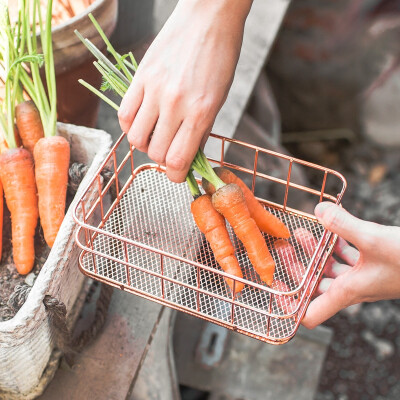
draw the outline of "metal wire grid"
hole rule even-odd
[[[285,283],[285,290],[271,289],[265,286],[253,269],[242,245],[228,224],[228,229],[236,250],[236,254],[243,271],[245,287],[235,298],[224,281],[224,274],[216,263],[208,244],[196,227],[190,212],[191,197],[186,185],[171,183],[158,166],[145,166],[134,171],[132,149],[125,162],[131,157],[132,177],[106,217],[102,200],[106,190],[101,191],[96,206],[102,208],[103,220],[99,228],[86,226],[84,197],[80,204],[81,218],[76,220],[83,227],[77,235],[78,243],[84,250],[80,259],[83,272],[93,277],[159,302],[212,321],[271,343],[283,343],[293,336],[317,283],[316,274],[332,249],[332,239],[315,220],[297,212],[268,207],[270,211],[284,221],[292,233],[296,228],[306,228],[320,243],[318,250],[303,248],[292,235],[290,241],[295,250],[299,267],[294,268],[295,281],[286,271],[286,266],[282,263],[274,249],[274,239],[265,234],[266,242],[276,263],[275,279]],[[114,171],[119,171],[114,155]]]

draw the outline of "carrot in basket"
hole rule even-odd
[[[41,121],[39,112],[33,101],[29,100],[30,101],[24,101],[18,104],[15,109],[15,114],[16,124],[18,128],[19,135],[21,138],[23,146],[29,151],[33,154],[34,147],[37,141],[44,136],[43,126]]]
[[[34,150],[35,170],[39,201],[39,215],[45,238],[47,244],[52,247],[59,229],[64,217],[65,212],[66,196],[68,180],[68,173],[70,154],[70,147],[68,141],[64,138],[60,136],[50,136],[39,140],[36,144]]]
[[[212,168],[202,150],[199,149],[192,163],[192,168],[198,172],[201,176],[209,181],[217,189],[212,196],[212,203],[216,210],[222,214],[231,225],[235,233],[246,249],[249,259],[255,270],[263,281],[268,285],[272,284],[275,267],[275,263],[269,251],[263,236],[256,223],[250,214],[243,192],[239,186],[234,183],[226,184],[218,177]]]
[[[0,179],[3,185],[7,205],[11,213],[13,254],[14,262],[19,273],[24,275],[28,273],[32,270],[35,261],[34,246],[34,238],[38,217],[37,196],[32,155],[26,149],[18,148],[14,148],[8,150],[0,155]]]
[[[241,179],[228,169],[220,167],[215,167],[214,170],[218,177],[226,184],[233,183],[237,184],[242,190],[251,216],[255,221],[260,230],[270,235],[281,238],[290,238],[290,232],[284,223],[278,218],[265,209],[262,205],[256,198],[253,193]],[[215,192],[215,188],[210,182],[203,178],[202,185],[207,193],[212,194]]]
[[[271,285],[275,268],[275,263],[269,251],[266,243],[260,231],[253,218],[251,218],[243,193],[239,186],[233,183],[225,185],[217,190],[212,197],[212,203],[216,210],[222,214],[231,225],[235,233],[241,241],[246,249],[250,261],[262,280],[269,285]]]
[[[224,217],[213,207],[210,194],[201,195],[195,179],[192,172],[190,170],[186,179],[194,200],[191,204],[191,211],[196,224],[201,232],[204,234],[213,252],[215,258],[218,263],[225,272],[243,279],[243,275],[237,259],[235,255],[235,251],[229,236],[226,226]],[[226,281],[231,290],[237,293],[241,292],[244,287],[244,283],[235,281],[226,277]]]

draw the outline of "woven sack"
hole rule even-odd
[[[67,212],[53,247],[32,288],[25,303],[14,317],[10,320],[0,323],[0,399],[9,399],[14,398],[25,399],[34,398],[32,394],[39,384],[50,359],[54,363],[54,356],[61,353],[53,353],[54,341],[43,303],[44,296],[48,293],[65,304],[68,312],[67,318],[71,321],[78,313],[83,301],[78,304],[77,300],[85,282],[85,278],[78,268],[78,258],[80,251],[74,240],[77,227],[72,217],[72,211],[76,205],[76,199],[80,197],[83,189],[96,172],[110,150],[111,144],[111,137],[105,131],[67,124],[57,123],[58,134],[65,137],[70,143],[71,149],[71,162],[77,162],[84,163],[90,166]],[[95,197],[89,193],[87,200],[89,204]]]

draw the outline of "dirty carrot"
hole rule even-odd
[[[3,24],[0,34],[0,66],[1,74],[4,78],[5,90],[5,96],[0,113],[0,130],[2,138],[0,161],[0,178],[4,190],[6,202],[11,215],[11,219],[13,254],[14,263],[19,273],[26,274],[30,272],[34,265],[35,258],[34,243],[34,236],[38,218],[37,196],[32,155],[25,149],[18,147],[14,122],[14,114],[17,95],[20,91],[18,66],[14,71],[18,56],[21,56],[23,50],[14,48],[15,42],[10,23],[7,6],[1,10],[4,14],[0,16]],[[21,26],[20,18],[17,26]],[[16,42],[21,44],[21,39]]]
[[[0,155],[0,179],[3,185],[7,205],[11,215],[13,255],[15,265],[19,273],[24,275],[30,272],[34,265],[35,258],[34,243],[34,238],[38,217],[37,196],[32,155],[26,149],[18,148],[8,150]]]
[[[242,272],[235,254],[235,250],[228,233],[224,217],[213,207],[210,195],[205,194],[201,195],[195,179],[192,172],[190,170],[186,179],[194,200],[191,204],[191,211],[196,224],[201,232],[204,234],[209,243],[215,258],[219,265],[225,272],[238,277],[243,278]],[[244,287],[244,283],[225,278],[228,285],[235,294],[241,292]]]
[[[263,207],[261,203],[256,198],[253,193],[241,179],[228,169],[221,167],[215,167],[214,170],[218,177],[226,184],[233,183],[237,184],[243,191],[250,214],[261,231],[275,237],[282,238],[290,238],[290,232],[283,222]],[[202,185],[207,193],[212,194],[215,192],[215,188],[210,182],[203,178]]]
[[[282,239],[279,239],[274,242],[274,246],[279,258],[285,269],[285,271],[289,278],[298,286],[301,282],[305,273],[305,268],[303,264],[298,260],[296,252],[292,244]]]
[[[15,114],[16,124],[18,128],[19,135],[21,138],[23,146],[29,151],[33,154],[33,150],[35,145],[38,140],[44,136],[43,128],[39,112],[33,101],[29,100],[30,101],[24,101],[18,104],[15,109]]]
[[[68,179],[68,173],[70,154],[70,147],[68,141],[59,135],[40,139],[35,145],[34,152],[36,181],[39,197],[39,212],[41,224],[46,242],[52,248],[65,214],[65,208]]]
[[[35,172],[39,203],[39,215],[46,243],[52,247],[64,217],[65,212],[66,196],[70,150],[68,141],[64,138],[56,135],[56,83],[51,30],[52,8],[52,0],[48,0],[46,18],[43,24],[41,17],[39,0],[34,0],[32,12],[30,12],[29,3],[23,0],[23,29],[26,39],[28,54],[32,59],[30,63],[32,78],[32,84],[35,89],[32,99],[38,111],[43,130],[44,137],[37,139],[42,133],[37,131],[30,145],[34,145],[33,152],[35,163]],[[34,57],[37,53],[36,35],[32,28],[38,24],[40,29],[40,36],[43,53],[45,84],[39,70],[39,66]],[[32,129],[39,130],[39,119],[30,102],[24,106],[32,125]],[[20,117],[25,117],[24,113],[21,109]]]
[[[251,216],[245,200],[243,192],[239,186],[235,183],[225,184],[215,173],[201,149],[199,149],[192,163],[192,168],[198,172],[203,177],[213,184],[216,190],[212,197],[212,203],[216,210],[222,214],[231,225],[235,233],[246,249],[249,259],[255,270],[259,275],[261,280],[268,285],[272,284],[275,267],[275,263],[269,251],[266,243],[262,234],[254,220]]]

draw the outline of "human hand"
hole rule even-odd
[[[240,51],[245,20],[250,9],[252,0],[180,0],[174,11],[146,53],[121,104],[118,115],[122,130],[128,134],[128,141],[141,151],[147,152],[149,157],[156,162],[166,166],[166,173],[170,180],[177,182],[184,181],[192,161],[199,147],[205,144],[217,114],[225,100],[233,79],[235,69]]]
[[[326,277],[321,280],[318,289],[319,296],[312,301],[309,306],[302,323],[305,327],[312,329],[334,315],[342,309],[357,303],[399,298],[400,294],[400,227],[390,226],[385,226],[361,220],[353,216],[340,207],[328,202],[317,204],[315,215],[324,227],[340,236],[335,247],[335,252],[345,263],[340,263],[331,257],[324,272]],[[349,245],[346,240],[354,245],[357,249]]]

